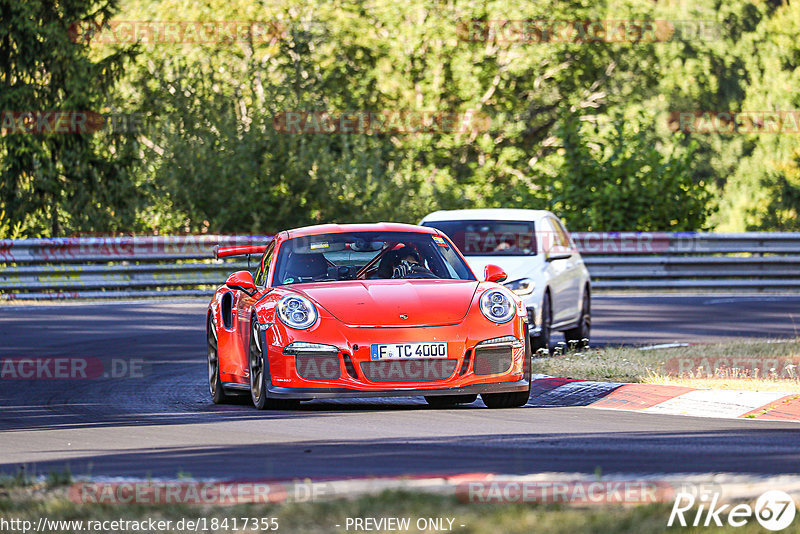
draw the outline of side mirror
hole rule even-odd
[[[484,279],[489,282],[494,282],[501,283],[507,279],[507,275],[505,271],[500,267],[496,265],[490,264],[485,266],[484,273]]]
[[[545,261],[550,262],[558,260],[562,260],[571,258],[572,253],[566,252],[549,252],[549,251],[545,253]]]
[[[231,274],[226,281],[226,286],[231,289],[236,290],[240,290],[251,296],[255,294],[257,290],[251,273],[247,270],[243,270]]]

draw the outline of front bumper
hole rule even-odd
[[[527,340],[527,327],[520,319],[504,325],[486,324],[485,320],[466,328],[464,324],[423,328],[351,328],[340,323],[312,332],[296,332],[275,324],[266,330],[260,330],[262,347],[267,347],[267,392],[270,397],[290,399],[315,399],[404,396],[428,396],[515,392],[528,390],[530,386],[530,346]],[[364,372],[362,364],[370,362],[369,343],[420,341],[424,339],[448,342],[449,354],[447,361],[452,365],[441,379],[418,380],[406,377],[393,382],[391,369],[379,379]],[[284,353],[283,348],[293,341],[319,343],[338,347],[338,352],[327,352],[325,358],[338,360],[338,365],[318,366],[323,377],[310,377],[300,371],[308,368],[299,360],[300,354]],[[502,371],[492,368],[488,353],[478,355],[477,346],[480,341],[510,335],[525,343],[509,349],[509,367]],[[389,360],[403,363],[397,367],[412,368],[418,377],[422,360]]]
[[[375,390],[355,390],[344,388],[295,388],[279,387],[272,385],[268,385],[268,393],[270,397],[302,400],[321,399],[348,398],[395,397],[420,396],[432,396],[495,393],[520,392],[528,390],[530,386],[530,379],[524,379],[512,382],[485,383],[453,388],[413,389],[399,390],[395,389]]]

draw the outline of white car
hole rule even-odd
[[[529,330],[534,349],[549,348],[552,331],[562,331],[567,342],[589,340],[591,324],[591,280],[587,269],[569,234],[561,222],[553,213],[543,210],[509,209],[470,209],[466,210],[437,211],[426,216],[419,224],[441,229],[461,251],[474,272],[482,273],[486,264],[497,264],[509,275],[503,284],[523,299],[528,311]]]

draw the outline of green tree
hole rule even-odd
[[[400,8],[349,0],[307,3],[301,9],[289,3],[255,7],[252,2],[210,2],[203,13],[190,3],[167,4],[143,0],[129,4],[128,18],[208,20],[280,20],[288,30],[278,42],[221,42],[182,46],[147,46],[129,85],[127,100],[139,102],[143,113],[154,113],[167,127],[152,134],[146,156],[152,183],[169,199],[164,209],[177,211],[185,220],[185,228],[221,231],[267,231],[312,222],[390,219],[414,222],[431,209],[478,206],[536,207],[551,204],[551,176],[540,172],[544,161],[557,158],[552,141],[558,120],[579,110],[603,110],[629,102],[658,82],[652,68],[652,43],[519,43],[492,36],[477,40],[464,39],[464,25],[503,19],[603,19],[603,9],[588,1],[538,4],[513,0],[483,3],[409,1]],[[410,135],[284,135],[272,128],[272,117],[285,110],[381,110],[477,111],[492,117],[490,127],[483,131]],[[630,18],[646,18],[649,9],[645,3],[639,12],[627,7]]]
[[[617,121],[603,129],[584,121],[575,120],[567,121],[560,127],[560,136],[563,140],[561,178],[553,184],[553,209],[565,218],[571,227],[599,231],[621,231],[633,229],[645,231],[682,231],[702,229],[708,215],[709,192],[703,183],[694,183],[690,172],[694,147],[665,156],[656,146],[652,134],[648,134],[641,126],[651,122],[643,117],[638,121]]]
[[[724,136],[732,143],[738,142],[742,145],[741,156],[724,191],[724,200],[718,222],[719,226],[732,231],[755,230],[800,230],[798,215],[800,211],[800,146],[797,129],[798,117],[797,112],[800,108],[800,46],[796,37],[800,31],[800,4],[788,3],[760,5],[764,13],[755,19],[753,30],[744,35],[738,47],[745,60],[746,95],[736,109],[754,112],[788,112],[796,117],[782,126],[789,131],[781,133],[740,133]]]
[[[131,139],[101,134],[51,133],[22,133],[10,128],[0,139],[0,209],[5,212],[12,225],[20,224],[25,235],[58,236],[74,232],[110,232],[132,230],[137,205],[137,189],[131,170],[135,160],[135,147]],[[104,112],[110,90],[122,75],[124,62],[134,53],[132,49],[119,49],[100,59],[91,59],[87,45],[69,32],[74,23],[101,23],[114,13],[116,1],[74,0],[55,2],[48,0],[0,0],[0,108],[7,122],[14,112]]]
[[[139,206],[133,226],[162,233],[176,230],[261,233],[309,223],[389,219],[413,222],[432,209],[468,207],[549,207],[565,213],[574,229],[692,229],[723,223],[752,210],[761,215],[779,184],[776,177],[787,162],[788,144],[783,144],[779,165],[771,165],[769,145],[759,137],[675,134],[666,119],[673,110],[736,110],[767,88],[769,57],[779,57],[788,67],[781,83],[790,81],[791,45],[768,25],[778,22],[792,29],[791,15],[775,4],[744,1],[653,2],[649,0],[530,2],[526,0],[409,0],[400,5],[350,0],[312,0],[308,2],[233,0],[125,0],[120,20],[278,21],[285,32],[276,40],[249,38],[198,43],[142,43],[142,52],[109,98],[123,110],[143,114],[149,127],[130,144],[140,157],[133,173]],[[283,112],[300,110],[480,111],[492,119],[482,131],[409,135],[286,134],[275,129],[272,120]],[[501,20],[678,20],[669,42],[516,41],[479,28]],[[109,57],[115,50],[99,45],[90,57]],[[776,47],[759,54],[759,40]]]

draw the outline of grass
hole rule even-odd
[[[554,376],[599,381],[675,385],[699,388],[737,390],[751,390],[800,393],[800,376],[797,365],[800,360],[800,339],[779,342],[746,342],[724,343],[646,350],[633,347],[622,347],[569,351],[560,356],[534,359],[533,372]]]
[[[26,487],[32,485],[34,481],[23,471],[19,471],[13,475],[5,475],[7,474],[0,475],[0,490],[9,490],[7,489]]]
[[[149,519],[178,521],[183,518],[206,518],[210,525],[212,518],[278,518],[279,532],[308,534],[346,532],[346,518],[410,517],[412,528],[406,532],[421,532],[413,525],[421,518],[453,518],[453,532],[481,534],[492,532],[529,534],[533,532],[618,534],[625,533],[657,533],[677,530],[666,526],[671,508],[671,503],[630,506],[587,506],[582,508],[548,504],[473,504],[461,502],[454,497],[406,491],[390,491],[349,500],[271,505],[245,505],[225,507],[193,506],[91,505],[75,503],[67,499],[67,488],[53,489],[41,484],[0,490],[0,518],[32,521],[34,526],[41,516],[51,520],[83,520],[104,521],[123,520],[140,521]],[[723,531],[742,533],[760,532],[757,521],[752,521],[742,528],[711,529],[716,532]],[[678,528],[682,532],[708,532],[708,527]],[[229,524],[228,529],[220,528],[215,532],[236,532]],[[56,532],[67,534],[78,530],[63,528]],[[173,528],[162,532],[182,532]],[[371,532],[397,532],[377,529]],[[115,532],[137,532],[122,529]],[[785,532],[798,532],[789,528]]]

